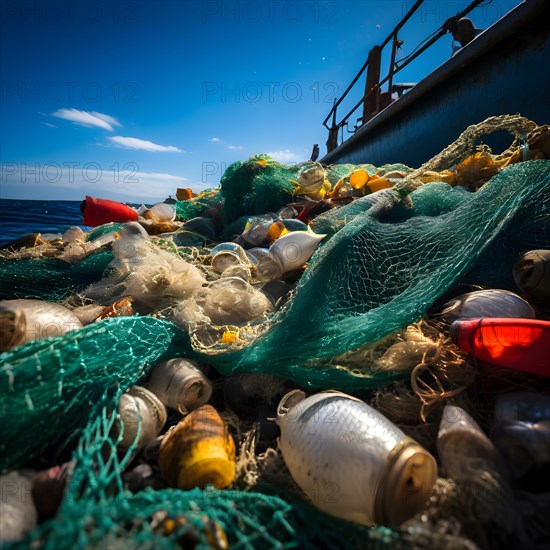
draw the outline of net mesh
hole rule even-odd
[[[244,341],[218,339],[230,327],[216,327],[207,335],[219,341],[208,347],[195,330],[187,334],[162,316],[172,318],[170,308],[155,312],[155,317],[141,316],[104,320],[57,338],[28,343],[0,356],[0,402],[3,406],[0,427],[0,469],[18,468],[60,447],[73,453],[74,471],[57,518],[40,525],[22,544],[59,548],[214,546],[220,529],[233,547],[254,548],[264,544],[285,548],[306,547],[423,548],[473,548],[441,515],[446,509],[464,509],[473,497],[442,481],[436,485],[432,511],[399,529],[361,527],[330,518],[290,495],[252,491],[146,490],[134,495],[125,490],[121,474],[132,461],[135,444],[124,454],[117,454],[117,402],[122,392],[145,376],[152,365],[164,357],[180,355],[205,359],[223,374],[245,371],[270,373],[297,381],[302,388],[339,389],[356,393],[377,388],[374,404],[387,414],[405,402],[416,420],[427,414],[424,435],[403,424],[404,431],[433,446],[434,416],[440,409],[400,388],[383,394],[379,389],[409,376],[410,372],[373,367],[374,363],[357,360],[357,349],[373,344],[420,319],[431,305],[459,282],[511,288],[512,265],[518,253],[529,248],[550,248],[550,161],[536,160],[507,166],[475,193],[439,182],[422,185],[417,177],[426,171],[453,168],[475,149],[475,140],[486,131],[504,127],[519,137],[533,127],[519,117],[495,117],[466,131],[459,140],[417,171],[401,165],[345,165],[329,167],[325,176],[333,185],[360,167],[372,175],[399,171],[405,174],[393,186],[316,217],[311,227],[327,235],[284,306],[274,313],[233,329],[248,336]],[[229,167],[221,181],[221,188],[177,205],[178,215],[184,221],[224,202],[225,225],[243,216],[275,211],[293,199],[293,183],[302,166],[284,167],[263,155]],[[104,249],[73,266],[52,257],[18,259],[17,255],[0,259],[1,298],[33,297],[59,302],[101,278],[113,255]],[[209,283],[220,278],[210,267],[207,248],[181,247],[164,239],[153,244],[199,267]],[[447,393],[461,391],[471,380],[456,379]],[[160,296],[165,282],[156,280]],[[256,167],[264,159],[265,169]]]

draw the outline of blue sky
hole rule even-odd
[[[339,97],[363,63],[371,47],[382,42],[414,2],[410,1],[352,1],[166,2],[153,0],[145,2],[58,2],[8,1],[1,3],[1,82],[0,159],[2,166],[0,198],[80,200],[85,195],[138,202],[160,201],[181,185],[197,190],[217,185],[226,165],[257,153],[270,153],[283,163],[307,160],[315,142],[325,154],[326,131],[322,125],[335,97]],[[404,42],[399,59],[469,2],[428,1],[399,35]],[[416,82],[451,56],[451,36],[447,36],[396,77],[397,82]],[[493,0],[476,9],[472,17],[477,27],[486,28],[519,2]],[[360,99],[364,85],[362,78],[349,102],[350,106]]]

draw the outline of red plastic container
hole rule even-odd
[[[455,321],[451,326],[450,332],[452,340],[462,349],[483,361],[502,367],[514,369],[545,376],[550,376],[550,322],[534,319],[512,318],[483,318],[459,321]]]
[[[138,215],[136,211],[127,205],[114,201],[86,196],[85,206],[83,213],[83,224],[90,226],[97,226],[112,222],[118,222],[120,223],[138,220]]]

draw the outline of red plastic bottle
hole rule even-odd
[[[480,318],[467,320],[456,321],[451,325],[450,332],[451,338],[460,348],[481,360],[502,367],[514,369],[545,376],[550,376],[550,322],[541,320],[518,318]]]
[[[112,222],[117,222],[121,223],[126,222],[138,220],[138,215],[136,211],[130,207],[124,204],[110,200],[94,198],[87,195],[83,212],[83,224],[90,226],[97,226]]]

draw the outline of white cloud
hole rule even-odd
[[[277,161],[283,163],[293,162],[297,162],[301,157],[297,154],[287,149],[281,150],[267,153],[267,154]]]
[[[111,115],[103,114],[95,111],[90,113],[92,115],[102,120],[103,120],[112,126],[122,126],[116,118],[109,116]]]
[[[76,124],[88,127],[98,127],[110,131],[114,131],[113,126],[121,126],[118,120],[108,115],[96,112],[81,111],[73,108],[69,109],[62,108],[52,114],[52,116],[70,121]]]
[[[182,152],[179,148],[172,146],[165,146],[153,143],[153,142],[136,138],[119,136],[115,136],[107,138],[112,142],[121,147],[128,149],[149,151],[152,152]]]
[[[216,143],[221,142],[220,138],[216,137],[214,137],[209,140],[210,142],[214,142]]]
[[[227,149],[232,150],[241,150],[244,148],[241,146],[237,146],[229,145],[228,144]]]
[[[57,128],[58,127],[50,123],[46,122],[43,122],[41,123],[49,127],[53,128]]]

